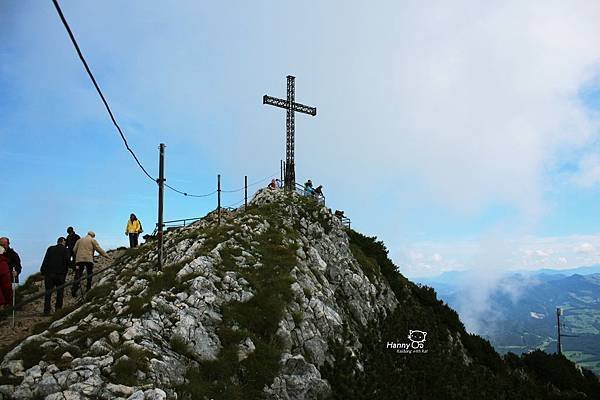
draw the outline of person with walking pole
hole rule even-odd
[[[22,270],[21,262],[20,258],[18,254],[14,249],[10,247],[10,241],[8,237],[0,237],[0,247],[4,248],[5,252],[4,254],[8,261],[9,269],[14,279],[11,279],[18,283],[19,281],[19,276]]]
[[[15,326],[15,319],[16,291],[18,284],[16,277],[12,277],[12,327],[14,330]]]
[[[2,246],[0,246],[0,306],[8,307],[12,302],[14,305],[13,298],[13,291],[11,287],[11,283],[14,279],[8,265],[9,260],[6,254],[6,249]]]

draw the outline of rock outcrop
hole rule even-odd
[[[278,399],[424,399],[591,398],[600,391],[598,379],[576,369],[564,359],[540,354],[502,359],[485,340],[466,332],[456,313],[436,298],[434,290],[412,284],[397,271],[382,243],[345,228],[332,212],[314,200],[279,190],[260,190],[246,209],[225,212],[219,224],[215,212],[190,226],[173,230],[165,234],[165,267],[157,272],[157,253],[153,243],[125,251],[86,296],[87,301],[43,327],[7,352],[0,363],[0,399]],[[557,375],[539,370],[554,364],[561,372]],[[569,376],[563,382],[556,376]]]
[[[189,392],[194,397],[247,387],[244,377],[253,378],[252,389],[274,399],[314,399],[327,397],[331,385],[320,375],[320,367],[333,360],[328,346],[352,325],[366,326],[394,310],[399,303],[384,278],[368,278],[352,253],[344,227],[327,209],[310,199],[286,195],[282,190],[261,190],[247,208],[226,213],[219,226],[212,214],[194,225],[169,232],[165,237],[166,266],[162,272],[155,271],[156,250],[148,245],[128,251],[89,294],[90,301],[54,322],[43,332],[29,337],[9,352],[0,365],[3,375],[19,384],[0,386],[0,393],[7,398],[24,399],[35,397],[52,399],[107,398],[151,399],[180,398]],[[214,377],[227,382],[214,383],[205,371],[230,362],[239,364],[230,371]],[[358,353],[361,343],[346,344]]]

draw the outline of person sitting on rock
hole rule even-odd
[[[323,197],[323,193],[322,190],[323,186],[321,185],[318,186],[318,187],[314,189],[314,196],[318,198]]]
[[[277,184],[277,183],[275,179],[272,179],[271,183],[268,186],[269,189],[276,189],[278,187]]]

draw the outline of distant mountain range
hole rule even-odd
[[[557,324],[556,308],[561,307],[564,313],[561,322],[562,333],[569,336],[563,337],[562,344],[563,353],[571,359],[593,370],[596,374],[600,373],[600,265],[596,265],[563,270],[545,269],[534,271],[522,271],[509,274],[500,279],[487,291],[482,299],[480,290],[478,300],[487,302],[485,307],[475,303],[471,296],[474,285],[471,274],[467,271],[456,271],[446,272],[437,277],[425,279],[416,279],[419,283],[435,288],[441,298],[458,311],[463,320],[468,319],[478,334],[488,338],[499,352],[523,353],[539,348],[551,353],[556,351]],[[473,309],[486,310],[483,312],[473,312]]]

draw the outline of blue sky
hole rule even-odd
[[[252,182],[279,171],[279,160],[285,156],[285,112],[262,104],[262,95],[285,96],[285,75],[296,75],[296,101],[318,107],[317,117],[297,115],[297,179],[323,183],[330,207],[346,210],[357,230],[383,238],[402,271],[409,276],[432,275],[448,269],[568,267],[600,262],[600,149],[598,141],[600,106],[600,25],[600,5],[596,2],[503,2],[497,6],[475,2],[320,2],[233,1],[210,4],[188,1],[169,3],[151,1],[101,2],[62,0],[63,10],[131,145],[154,176],[157,172],[158,143],[165,142],[167,183],[193,193],[213,192],[219,172],[225,189],[242,187],[244,174]],[[72,224],[80,234],[92,229],[106,249],[127,243],[123,229],[129,212],[136,212],[149,232],[156,220],[156,186],[144,177],[126,151],[82,67],[50,1],[7,1],[0,2],[0,158],[3,168],[0,202],[0,235],[8,235],[24,260],[26,275],[38,269],[45,249]],[[165,219],[201,216],[216,206],[216,198],[190,199],[166,191]],[[241,201],[241,193],[224,194],[224,205]]]

